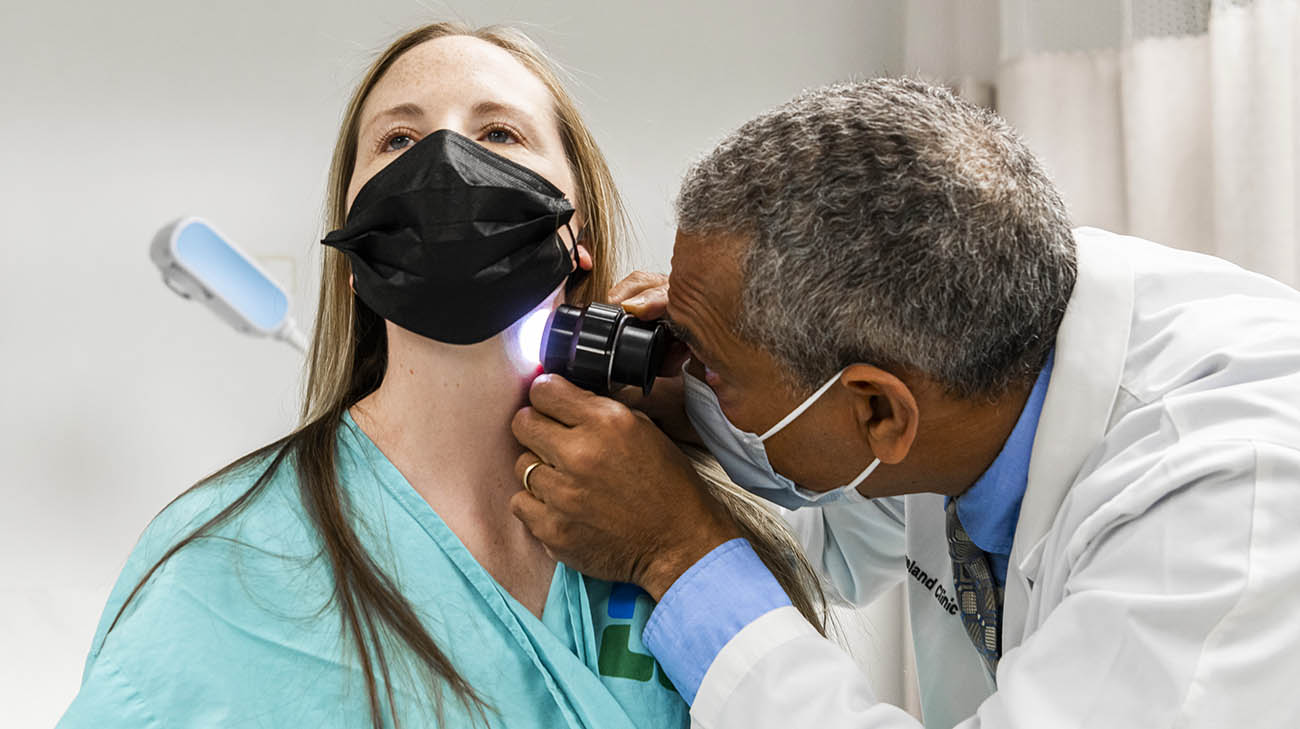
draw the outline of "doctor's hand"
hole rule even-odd
[[[682,343],[674,341],[665,357],[663,366],[649,396],[644,396],[637,387],[623,387],[611,396],[631,408],[644,412],[665,432],[675,440],[702,445],[684,410],[684,386],[680,369],[689,356],[689,351]],[[629,314],[643,320],[654,320],[666,317],[668,298],[668,277],[663,274],[635,271],[613,286],[609,294],[609,303],[620,306]]]
[[[609,294],[609,303],[621,306],[628,313],[642,320],[652,320],[664,317],[667,313],[668,295],[668,275],[641,271],[635,271],[611,287]]]
[[[522,481],[526,470],[541,460],[528,474],[526,488],[513,496],[510,509],[557,560],[598,579],[636,583],[657,601],[684,571],[719,545],[741,535],[728,513],[711,497],[686,457],[647,417],[611,399],[594,395],[556,376],[541,375],[530,388],[531,407],[520,409],[511,424],[515,436],[528,450],[516,462],[516,472]]]

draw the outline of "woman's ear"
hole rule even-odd
[[[875,456],[888,465],[899,463],[906,457],[915,441],[919,423],[919,410],[915,396],[904,382],[889,372],[867,364],[850,365],[841,375],[840,381],[855,397],[858,423]]]
[[[579,267],[585,271],[591,271],[594,265],[593,258],[591,254],[584,244],[579,243],[577,247]]]

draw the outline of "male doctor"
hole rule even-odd
[[[782,507],[813,561],[845,599],[864,605],[901,580],[907,586],[925,727],[1294,727],[1300,725],[1300,375],[1300,293],[1228,263],[1097,230],[1071,230],[1060,197],[1036,160],[1003,121],[940,90],[906,80],[875,80],[813,90],[742,126],[688,172],[677,201],[678,231],[670,280],[638,273],[614,293],[634,314],[669,317],[692,354],[683,376],[684,410],[699,437],[737,483]],[[526,448],[517,471],[529,477],[511,508],[559,559],[594,576],[636,582],[658,601],[643,640],[688,702],[697,726],[728,729],[917,727],[914,717],[876,699],[869,679],[844,652],[805,622],[725,515],[710,502],[686,460],[648,417],[554,377],[540,377],[513,428]]]

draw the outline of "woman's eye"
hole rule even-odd
[[[413,139],[408,135],[399,133],[389,137],[384,146],[384,151],[397,151],[405,148],[413,143]]]
[[[498,127],[489,130],[485,133],[484,138],[487,142],[495,144],[513,144],[518,142],[517,137],[507,129]]]

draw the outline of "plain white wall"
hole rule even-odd
[[[0,359],[4,410],[0,430],[0,726],[50,726],[75,694],[88,645],[109,589],[141,529],[167,501],[201,476],[285,432],[295,422],[301,358],[286,345],[237,335],[196,304],[182,301],[162,285],[145,252],[153,231],[177,215],[203,215],[256,255],[291,288],[298,320],[307,328],[312,320],[324,178],[341,106],[369,56],[401,31],[434,19],[519,23],[576,74],[575,94],[609,157],[638,227],[641,242],[629,260],[640,267],[666,271],[671,247],[670,197],[686,164],[730,128],[809,85],[898,71],[902,57],[902,0],[743,0],[634,3],[553,0],[454,2],[303,0],[253,1],[7,2],[0,9]],[[868,645],[887,652],[899,649],[888,615]]]

